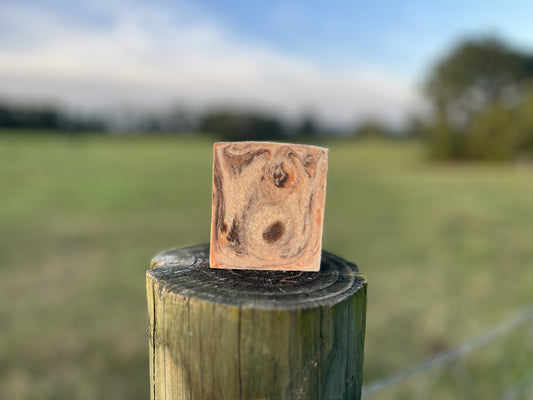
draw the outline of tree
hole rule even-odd
[[[215,134],[222,140],[232,141],[243,140],[278,140],[283,138],[286,133],[283,125],[279,120],[274,117],[258,113],[240,113],[229,111],[214,111],[203,116],[199,125],[199,129],[203,131]]]
[[[516,51],[497,39],[493,38],[466,41],[458,46],[448,55],[437,64],[425,84],[425,92],[434,109],[451,126],[460,127],[464,126],[472,115],[482,110],[490,104],[499,101],[511,104],[518,101],[525,83],[533,77],[533,57]]]
[[[317,123],[315,117],[311,114],[306,114],[302,119],[300,123],[299,127],[296,128],[295,133],[298,135],[307,137],[317,135],[319,129],[318,128]]]
[[[526,125],[512,119],[525,114],[514,111],[523,106],[533,79],[533,56],[513,49],[494,37],[475,40],[469,40],[458,45],[435,66],[424,85],[424,92],[430,103],[432,111],[426,131],[432,155],[437,158],[460,159],[468,158],[487,159],[500,159],[512,157],[516,152],[523,134],[515,130]],[[509,122],[513,122],[513,129],[509,128]]]
[[[356,126],[354,133],[355,137],[362,138],[383,138],[391,135],[378,119],[369,118],[364,120]]]

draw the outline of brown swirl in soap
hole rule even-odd
[[[294,269],[315,270],[319,267],[327,165],[327,149],[311,146],[256,142],[238,142],[234,143],[216,143],[214,149],[213,194],[213,213],[211,247],[211,266],[217,268]]]

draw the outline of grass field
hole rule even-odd
[[[75,138],[0,133],[0,399],[146,399],[148,395],[148,351],[145,275],[151,256],[164,249],[208,241],[211,206],[211,140],[194,138],[120,138],[96,137]],[[369,281],[369,295],[365,359],[365,383],[369,383],[466,340],[533,301],[533,165],[434,164],[426,160],[420,143],[356,141],[320,143],[331,148],[323,247],[359,264]],[[382,399],[533,399],[533,326],[532,322],[448,365],[419,374],[370,397]]]

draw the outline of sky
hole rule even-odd
[[[257,1],[159,0],[49,0],[0,0],[0,99],[30,102],[50,102],[75,110],[99,111],[126,108],[154,110],[181,106],[193,110],[226,107],[261,109],[294,119],[312,113],[326,123],[344,127],[372,118],[398,125],[424,108],[421,85],[433,65],[462,38],[496,35],[524,51],[533,51],[533,30],[531,26],[533,2],[516,0],[500,1],[435,0],[430,2],[410,0],[398,1],[284,0]]]

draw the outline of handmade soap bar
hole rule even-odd
[[[242,269],[317,271],[320,267],[322,232],[325,197],[328,150],[320,147],[304,145],[263,142],[223,142],[214,144],[212,223],[211,228],[210,261],[211,268]]]

